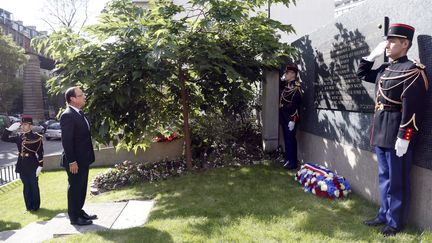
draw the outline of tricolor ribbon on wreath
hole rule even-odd
[[[309,163],[304,164],[301,168],[295,175],[295,180],[299,182],[304,188],[304,192],[310,192],[320,197],[326,197],[331,199],[338,198],[346,198],[351,191],[350,183],[343,177],[338,175],[325,167]]]

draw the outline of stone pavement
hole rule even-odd
[[[123,229],[135,227],[143,225],[146,221],[153,206],[154,201],[140,201],[132,200],[125,202],[105,203],[91,204],[85,205],[84,210],[89,213],[98,215],[98,219],[94,220],[92,225],[84,226],[71,225],[66,213],[59,214],[52,219],[48,221],[35,222],[28,225],[21,229],[8,231],[0,232],[0,242],[18,242],[22,243],[31,242],[40,242],[54,238],[67,235],[83,233],[93,231],[106,231],[112,229]]]

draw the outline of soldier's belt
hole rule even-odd
[[[375,111],[390,111],[392,112],[401,111],[401,106],[399,105],[391,105],[379,103],[375,105]]]
[[[31,155],[28,153],[20,153],[20,156],[23,157],[28,157]]]
[[[286,104],[282,104],[281,107],[288,107],[286,108],[292,107],[293,104],[291,103],[284,103]]]
[[[20,153],[20,156],[23,157],[29,157],[35,154],[33,153],[23,152],[25,153]]]

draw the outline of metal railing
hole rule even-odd
[[[10,164],[12,165],[0,166],[0,185],[3,185],[13,181],[19,178],[20,178],[18,173],[15,172],[16,165],[14,164]]]

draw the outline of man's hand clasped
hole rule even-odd
[[[77,174],[78,172],[78,165],[76,161],[73,161],[75,162],[69,164],[69,169],[72,174]]]

